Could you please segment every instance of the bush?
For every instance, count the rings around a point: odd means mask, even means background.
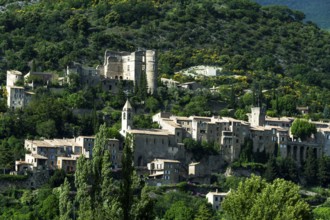
[[[15,181],[22,181],[27,179],[28,177],[28,175],[13,175],[1,174],[0,176],[0,180]]]

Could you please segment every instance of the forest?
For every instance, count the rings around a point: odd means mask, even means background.
[[[176,115],[186,116],[195,115],[205,116],[220,115],[245,120],[252,105],[267,109],[267,116],[291,116],[315,120],[330,120],[330,86],[330,34],[313,23],[304,21],[305,14],[282,6],[262,6],[249,0],[198,0],[194,1],[140,0],[110,0],[21,1],[20,5],[8,0],[0,0],[0,55],[0,84],[3,88],[0,93],[0,168],[6,172],[14,168],[14,161],[24,157],[25,151],[23,145],[24,139],[54,138],[73,137],[79,135],[94,135],[102,131],[99,126],[105,124],[108,136],[119,138],[121,109],[128,97],[134,107],[146,113],[134,116],[134,125],[139,128],[153,128],[151,115],[163,110]],[[92,87],[80,84],[78,78],[71,78],[69,83],[60,92],[54,93],[49,89],[41,87],[34,89],[36,94],[27,108],[15,110],[8,109],[6,105],[6,71],[13,69],[26,73],[30,71],[46,71],[63,77],[67,65],[74,61],[93,67],[102,64],[105,50],[132,52],[140,48],[158,50],[158,77],[175,79],[180,82],[196,81],[205,88],[195,91],[168,88],[159,81],[157,90],[153,95],[147,94],[143,81],[131,94],[125,93],[121,86],[117,94],[106,93],[98,86]],[[32,191],[11,189],[0,195],[0,218],[7,219],[73,219],[97,214],[96,209],[103,208],[105,213],[112,212],[111,216],[122,215],[120,207],[125,204],[119,196],[122,182],[115,180],[104,170],[105,179],[87,168],[85,161],[81,161],[82,173],[77,173],[76,178],[62,174],[54,175],[60,184],[52,182],[44,188]],[[248,140],[240,158],[233,166],[247,165],[260,168],[267,183],[255,178],[244,180],[260,182],[258,193],[262,189],[275,190],[276,186],[284,187],[287,182],[275,182],[276,177],[286,179],[318,192],[308,203],[320,205],[314,212],[315,217],[326,216],[330,206],[324,199],[329,193],[325,188],[330,182],[328,172],[330,165],[329,159],[325,157],[318,160],[310,156],[301,168],[292,161],[261,154],[252,155]],[[178,186],[179,191],[166,193],[172,189],[151,189],[140,183],[135,183],[126,189],[132,202],[129,209],[136,215],[130,218],[143,219],[143,215],[161,219],[174,219],[178,215],[183,215],[178,219],[209,219],[200,216],[212,216],[217,219],[232,214],[230,205],[225,213],[214,213],[203,198],[191,195],[185,184]],[[193,77],[181,75],[176,72],[196,65],[210,65],[222,67],[223,71],[215,77]],[[227,178],[215,174],[213,184],[223,190],[236,189],[239,194],[240,178]],[[186,147],[197,156],[216,153],[211,147],[202,144],[186,143]],[[100,183],[114,182],[113,191],[103,191],[98,188],[89,188],[93,181]],[[297,199],[303,218],[310,215],[309,206]],[[296,109],[300,106],[308,106],[309,114],[303,115]],[[75,210],[92,205],[92,210],[86,209],[80,217]],[[87,114],[81,115],[74,114],[74,109],[88,109]],[[268,196],[266,192],[254,201],[263,204],[263,196]],[[90,199],[83,199],[87,190],[91,190]],[[104,200],[111,193],[112,202]],[[217,92],[210,92],[211,87],[217,88]],[[55,82],[51,86],[59,88],[59,84]],[[132,169],[129,176],[134,176]],[[156,207],[149,207],[152,202]],[[71,191],[78,193],[72,196]],[[144,214],[151,209],[152,213]],[[94,178],[88,179],[88,174]],[[103,207],[110,204],[115,206]]]

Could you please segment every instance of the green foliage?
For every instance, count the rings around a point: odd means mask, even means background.
[[[322,156],[318,161],[318,176],[319,184],[324,187],[328,186],[329,183],[330,185],[330,158],[326,156]]]
[[[67,179],[65,179],[63,185],[61,185],[59,192],[59,212],[60,220],[67,220],[71,219],[73,205],[70,196],[70,185]]]
[[[303,201],[299,194],[299,187],[293,183],[281,179],[277,179],[271,184],[266,182],[259,177],[253,176],[250,178],[243,182],[241,182],[237,190],[232,190],[222,204],[223,211],[226,217],[232,219],[281,219],[285,218],[292,219],[308,219],[310,215],[309,205]]]
[[[132,178],[134,169],[133,164],[133,154],[132,149],[134,149],[133,141],[132,139],[133,137],[128,134],[127,135],[125,141],[125,143],[122,156],[122,181],[120,187],[120,203],[123,210],[123,219],[125,220],[129,220],[131,215],[131,210],[133,202],[133,193],[132,188],[133,182]]]
[[[278,172],[277,174],[278,169],[277,165],[276,160],[274,157],[270,157],[266,165],[266,169],[264,174],[264,178],[269,182],[271,182],[277,178],[278,176]]]
[[[0,180],[16,181],[23,181],[27,179],[28,177],[28,175],[12,175],[4,174],[0,174]]]
[[[316,219],[329,220],[330,218],[330,207],[318,207],[314,209],[313,208],[313,213],[314,219]]]
[[[143,129],[147,129],[158,128],[159,126],[158,124],[153,122],[152,120],[152,116],[142,114],[144,115],[134,115],[133,120],[133,126],[136,128]]]
[[[164,218],[166,220],[182,220],[193,219],[193,211],[191,207],[187,207],[184,202],[180,201],[179,202],[173,203],[170,208],[170,209],[166,211]]]
[[[306,154],[306,160],[304,164],[304,175],[306,179],[306,184],[310,186],[310,185],[314,185],[318,183],[318,175],[317,177],[318,169],[318,164],[316,155],[313,151],[313,149],[309,149]]]
[[[61,169],[62,170],[58,170],[57,168],[49,180],[50,187],[53,188],[60,186],[64,181],[66,177],[66,175],[65,171]]]
[[[187,138],[183,140],[184,145],[187,151],[192,153],[192,156],[194,160],[199,161],[204,157],[209,155],[213,155],[218,154],[219,148],[219,146],[214,142],[199,142],[194,140],[190,138]]]
[[[315,124],[313,124],[303,119],[295,119],[290,129],[291,132],[295,137],[300,138],[303,140],[304,140],[311,136],[311,134],[315,134],[316,133],[316,129]]]

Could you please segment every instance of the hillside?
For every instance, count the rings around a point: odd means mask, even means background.
[[[329,15],[330,7],[330,2],[325,0],[315,0],[311,1],[307,0],[294,1],[288,0],[253,0],[256,2],[262,5],[285,5],[291,8],[292,9],[301,11],[305,13],[306,15],[306,19],[307,21],[311,21],[315,23],[322,28],[330,30],[330,13]]]
[[[272,79],[272,75],[286,76],[303,83],[330,88],[330,81],[328,75],[330,68],[330,34],[321,30],[313,24],[306,24],[302,22],[304,15],[300,12],[294,11],[281,7],[264,7],[246,0],[234,0],[228,1],[222,0],[174,1],[110,1],[65,1],[57,2],[42,0],[38,3],[22,7],[16,6],[9,7],[5,12],[0,14],[0,70],[1,74],[0,83],[4,84],[5,70],[10,69],[16,69],[27,72],[33,64],[39,70],[62,71],[70,61],[76,61],[95,66],[102,63],[104,49],[133,51],[138,48],[153,48],[159,50],[159,70],[160,74],[172,75],[175,71],[194,65],[209,64],[223,66],[226,71],[252,76],[261,80],[266,77],[268,81]],[[277,87],[279,82],[275,80],[273,84],[263,83],[265,88]]]

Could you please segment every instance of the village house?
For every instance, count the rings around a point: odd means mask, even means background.
[[[94,146],[95,136],[80,136],[70,139],[56,139],[34,140],[25,140],[25,148],[28,152],[25,156],[25,161],[16,161],[16,172],[21,172],[25,170],[33,171],[40,170],[49,170],[62,169],[67,172],[75,172],[76,168],[76,164],[77,158],[82,155],[87,158],[92,158],[92,151]],[[111,157],[111,162],[114,169],[120,168],[121,163],[121,151],[120,147],[119,140],[115,139],[108,139],[106,149],[110,151]]]
[[[207,201],[211,204],[213,209],[216,210],[221,210],[221,204],[224,200],[230,191],[228,192],[218,192],[218,190],[215,191],[217,192],[210,192],[206,194]]]
[[[148,169],[150,173],[149,174],[149,179],[151,179],[156,180],[157,184],[157,185],[166,184],[171,184],[178,183],[180,180],[180,165],[181,165],[180,161],[176,160],[162,159],[154,159],[154,160],[147,164]]]
[[[191,138],[197,141],[213,142],[219,145],[219,150],[223,160],[228,162],[232,162],[239,157],[242,147],[248,138],[253,141],[253,152],[263,152],[270,154],[277,151],[284,157],[291,157],[299,163],[306,159],[306,152],[311,148],[319,158],[323,151],[327,152],[329,145],[325,138],[328,124],[317,123],[318,129],[318,136],[323,137],[318,139],[314,138],[304,142],[300,142],[292,137],[290,133],[290,127],[294,119],[285,117],[281,118],[276,118],[266,117],[263,111],[259,108],[252,108],[252,112],[249,116],[249,122],[226,117],[202,117],[198,116],[180,117],[162,113],[154,114],[153,121],[159,124],[160,129],[154,129],[144,130],[132,128],[132,122],[133,112],[129,102],[126,102],[122,115],[122,128],[121,133],[125,136],[127,132],[133,135],[137,148],[135,153],[135,163],[139,166],[145,165],[147,161],[151,161],[153,157],[175,159],[179,160],[185,153],[184,148],[180,148],[185,138]],[[170,149],[182,150],[178,155]],[[165,144],[163,148],[158,143]]]
[[[34,93],[29,91],[23,86],[24,84],[23,75],[20,71],[12,70],[8,70],[7,73],[6,90],[7,94],[7,104],[8,108],[16,109],[25,107],[30,101],[32,96],[34,95]]]

